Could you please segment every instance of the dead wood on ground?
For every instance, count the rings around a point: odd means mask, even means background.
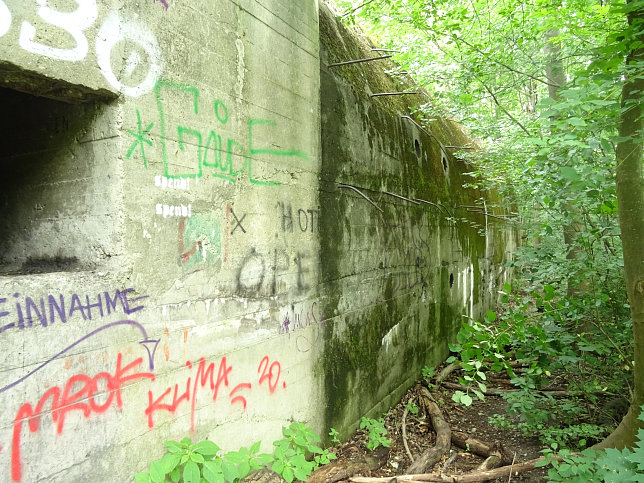
[[[544,457],[539,458],[516,464],[485,471],[475,471],[467,474],[450,476],[433,473],[397,475],[394,478],[399,481],[413,481],[436,482],[459,483],[474,483],[512,476],[534,469],[536,464],[544,460]],[[353,477],[349,480],[355,483],[386,483],[391,481],[392,477],[377,478],[363,477]]]
[[[496,444],[489,444],[472,437],[466,433],[457,431],[453,431],[451,435],[451,443],[460,448],[482,457],[487,458],[492,455],[496,448]],[[501,456],[500,464],[507,465],[512,463],[513,459],[513,454],[503,448],[502,444],[498,443]]]
[[[409,473],[422,473],[437,463],[450,449],[451,435],[451,430],[440,409],[433,399],[427,388],[421,387],[421,394],[422,402],[426,410],[429,415],[436,434],[436,442],[434,446],[429,448],[418,457],[406,471]]]

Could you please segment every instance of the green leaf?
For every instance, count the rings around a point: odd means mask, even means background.
[[[164,470],[166,474],[171,473],[174,468],[178,465],[181,458],[179,454],[170,453],[166,453],[160,461],[161,461]]]
[[[229,461],[223,461],[221,468],[225,479],[229,482],[233,482],[238,476],[237,466]]]
[[[577,127],[582,127],[587,125],[587,124],[584,120],[577,117],[572,117],[568,119],[567,120],[568,124],[570,124]]]
[[[196,463],[201,463],[202,465],[205,461],[204,457],[200,454],[195,452],[190,455],[190,460]]]
[[[223,473],[221,469],[221,460],[216,460],[212,461],[206,461],[203,465],[202,472],[203,470],[203,477],[210,483],[221,483],[225,481]]]
[[[173,483],[177,483],[180,481],[181,477],[181,473],[182,467],[178,466],[174,468],[174,470],[170,473],[170,477]]]
[[[275,458],[272,454],[263,453],[256,456],[256,460],[261,464],[266,466],[273,462]]]
[[[163,465],[160,461],[152,461],[150,465],[150,478],[153,483],[159,483],[164,481],[165,479],[166,472]]]
[[[472,404],[473,400],[468,394],[463,394],[460,399],[460,403],[466,406],[470,406]]]
[[[150,474],[147,472],[140,472],[135,475],[135,483],[151,483]]]
[[[203,440],[194,445],[192,449],[196,452],[204,456],[214,456],[220,451],[220,447],[213,442],[208,440]]]
[[[285,467],[283,471],[282,476],[288,483],[292,483],[294,479],[294,474],[293,469],[289,467]]]
[[[274,462],[271,468],[271,470],[281,475],[284,469],[284,464],[282,461],[278,460]]]
[[[165,445],[169,452],[174,453],[183,453],[184,451],[184,447],[179,442],[168,440],[170,441],[165,441],[164,445]]]
[[[260,449],[261,445],[261,441],[258,441],[252,445],[250,449],[250,453],[252,454],[256,454]]]
[[[580,175],[579,174],[574,168],[566,166],[564,166],[560,168],[560,173],[563,178],[570,181],[576,181],[580,179]]]
[[[182,475],[184,483],[200,483],[201,477],[201,473],[199,467],[196,463],[192,461],[188,461],[185,465]]]

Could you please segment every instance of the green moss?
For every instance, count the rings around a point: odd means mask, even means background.
[[[381,410],[418,377],[424,364],[438,365],[448,354],[447,344],[454,339],[463,319],[462,297],[453,296],[458,287],[450,288],[450,274],[471,263],[474,270],[475,298],[482,289],[478,260],[485,257],[485,238],[479,235],[476,224],[484,226],[485,218],[457,206],[474,204],[484,193],[461,186],[470,180],[465,174],[469,167],[449,155],[449,180],[443,167],[441,144],[462,145],[471,143],[463,131],[450,121],[439,120],[422,129],[403,117],[429,99],[422,96],[401,96],[370,98],[369,93],[411,88],[411,84],[397,84],[383,71],[394,66],[381,61],[330,68],[329,63],[371,56],[368,43],[352,34],[322,8],[320,15],[321,59],[322,167],[320,177],[320,262],[319,282],[322,309],[328,319],[318,369],[324,380],[326,400],[325,427],[334,427],[345,434],[367,412]],[[384,191],[441,204],[467,221],[446,221],[445,212],[435,206],[411,203],[389,195]],[[342,183],[353,185],[377,204],[382,213],[356,193],[338,186]],[[444,245],[447,232],[460,250]],[[433,231],[441,231],[440,248],[433,241]],[[420,156],[416,153],[415,140],[419,142]],[[360,292],[360,297],[353,300],[353,292]],[[341,300],[348,308],[342,313]],[[364,298],[370,305],[357,303]],[[421,271],[418,260],[425,261]]]

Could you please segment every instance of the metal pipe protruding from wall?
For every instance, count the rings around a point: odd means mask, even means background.
[[[420,202],[407,198],[397,194],[385,191],[383,191],[383,193],[409,202],[416,204],[420,204]]]
[[[351,185],[340,183],[337,185],[342,188],[350,189],[356,192],[369,202],[371,204],[382,213],[384,213],[384,210],[383,210],[378,206],[368,197],[357,188]]]
[[[419,129],[430,137],[434,138],[437,142],[438,143],[442,153],[446,157],[447,157],[447,153],[444,146],[443,145],[438,138],[415,121],[411,116],[407,115],[401,115],[401,118],[404,119],[408,120],[411,122]]]
[[[390,58],[393,56],[391,55],[384,55],[386,56],[382,56],[370,58],[356,59],[342,62],[334,63],[328,65],[329,68],[338,66],[347,65],[372,61],[385,59]]]
[[[418,91],[406,91],[402,92],[387,92],[377,93],[371,94],[371,97],[388,96],[403,95],[418,94],[422,94]]]

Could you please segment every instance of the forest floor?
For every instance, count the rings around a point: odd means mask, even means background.
[[[339,480],[331,477],[332,471],[326,471],[318,477],[312,475],[311,481],[348,481],[349,475],[393,480],[397,475],[405,475],[412,462],[409,452],[415,459],[425,451],[436,444],[436,432],[423,402],[428,389],[420,382],[406,393],[398,404],[384,415],[384,420],[387,436],[391,441],[389,450],[382,447],[370,452],[364,445],[368,439],[367,430],[358,430],[354,436],[343,445],[333,448],[339,460],[331,465],[340,468],[350,468],[345,477]],[[525,436],[517,428],[498,429],[489,423],[489,418],[497,414],[506,414],[506,402],[501,396],[486,394],[484,402],[477,399],[468,407],[451,401],[454,390],[442,384],[430,389],[429,393],[439,409],[452,433],[458,432],[465,437],[473,438],[491,447],[500,443],[507,461],[503,465],[517,465],[523,462],[539,458],[544,445],[535,434]],[[424,472],[447,476],[465,475],[476,471],[486,458],[475,454],[467,443],[464,448],[459,448],[452,440],[451,446],[437,463],[428,468]],[[529,482],[546,481],[547,468],[537,468],[517,474],[512,473],[496,479],[481,479],[477,481],[518,482]],[[454,372],[443,382],[455,384],[458,380]],[[409,405],[420,409],[415,415],[408,410]],[[405,441],[410,452],[405,448]],[[505,388],[501,379],[501,387]]]

